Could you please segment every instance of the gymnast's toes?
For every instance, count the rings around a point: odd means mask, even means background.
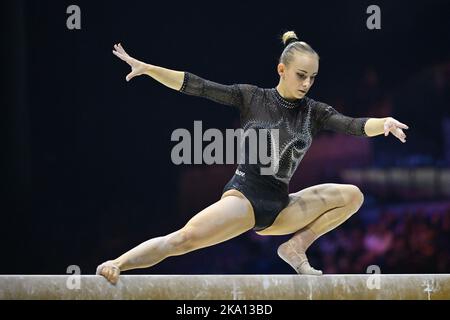
[[[296,269],[299,274],[310,275],[321,275],[324,273],[320,270],[318,270],[310,266],[308,262],[307,261],[301,265]]]
[[[309,262],[305,253],[301,251],[297,252],[293,246],[288,242],[286,242],[279,246],[277,251],[278,255],[294,269],[298,274],[311,275],[321,275],[324,273],[320,270],[317,270],[310,266]]]
[[[110,283],[115,284],[116,284],[119,278],[120,274],[120,268],[111,261],[108,261],[103,263],[97,267],[96,272],[97,275],[101,275],[107,279]]]

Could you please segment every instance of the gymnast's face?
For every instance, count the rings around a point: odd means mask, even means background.
[[[278,64],[278,72],[281,78],[280,83],[286,96],[285,98],[300,99],[304,97],[312,86],[318,73],[319,65],[318,57],[312,54],[299,54],[301,53],[295,55],[291,63],[287,66],[282,63]]]

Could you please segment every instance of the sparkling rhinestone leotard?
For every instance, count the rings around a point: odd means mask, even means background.
[[[260,163],[252,164],[248,160],[248,151],[245,155],[246,162],[239,164],[234,175],[224,188],[223,192],[232,189],[236,189],[243,193],[252,204],[255,216],[255,225],[253,229],[257,231],[267,228],[272,224],[280,211],[288,205],[289,201],[288,185],[291,178],[312,142],[314,136],[321,130],[331,130],[358,136],[366,136],[364,129],[365,123],[370,118],[354,118],[343,115],[332,107],[324,103],[316,101],[306,96],[293,102],[284,99],[278,92],[276,88],[262,88],[248,84],[238,84],[226,85],[207,80],[186,71],[180,92],[187,94],[206,98],[221,104],[232,106],[239,109],[241,125],[244,130],[278,129],[279,134],[277,147],[279,156],[277,170],[272,175],[261,175],[261,168],[266,167]],[[276,140],[268,136],[268,141],[273,144]]]

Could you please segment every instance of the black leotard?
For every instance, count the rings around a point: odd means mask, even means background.
[[[256,221],[255,230],[261,230],[271,225],[280,211],[288,205],[288,184],[300,162],[309,148],[315,135],[321,130],[331,130],[357,136],[367,136],[364,130],[365,123],[370,118],[354,118],[343,115],[330,106],[307,97],[293,101],[286,100],[279,94],[276,88],[262,88],[248,84],[239,84],[225,85],[207,80],[186,71],[180,92],[187,94],[206,98],[219,103],[237,108],[240,112],[241,125],[244,130],[251,129],[279,129],[279,144],[277,148],[279,152],[279,168],[273,175],[261,175],[260,167],[267,167],[260,164],[250,164],[247,160],[243,163],[239,164],[235,174],[223,190],[238,189],[249,199],[253,206]],[[269,143],[273,141],[269,138]]]

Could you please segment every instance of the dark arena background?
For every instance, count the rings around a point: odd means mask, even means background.
[[[263,2],[79,1],[3,1],[1,2],[2,24],[2,140],[0,248],[0,299],[275,299],[450,299],[450,58],[450,1],[323,1]],[[120,42],[131,56],[154,65],[195,74],[221,84],[246,83],[273,89],[280,79],[276,68],[283,46],[279,37],[287,30],[295,30],[300,39],[311,45],[320,54],[320,72],[308,96],[328,104],[349,117],[392,117],[408,125],[406,144],[391,135],[362,138],[323,130],[316,138],[290,182],[290,193],[325,182],[357,185],[364,194],[364,204],[348,221],[318,239],[308,251],[310,263],[325,273],[320,277],[299,275],[277,255],[277,247],[291,236],[260,236],[251,230],[225,242],[182,255],[170,257],[153,267],[123,272],[117,286],[94,274],[99,263],[116,257],[144,241],[179,230],[194,215],[221,198],[222,189],[235,172],[236,164],[174,164],[170,156],[176,142],[170,140],[173,132],[180,127],[194,133],[194,121],[202,121],[203,128],[234,129],[240,127],[238,110],[206,99],[181,94],[144,75],[125,82],[130,67],[112,54],[113,45]],[[370,5],[379,7],[379,28],[370,28],[373,11],[367,12]],[[79,15],[79,28],[74,27],[74,11]],[[79,11],[67,10],[73,4]]]

